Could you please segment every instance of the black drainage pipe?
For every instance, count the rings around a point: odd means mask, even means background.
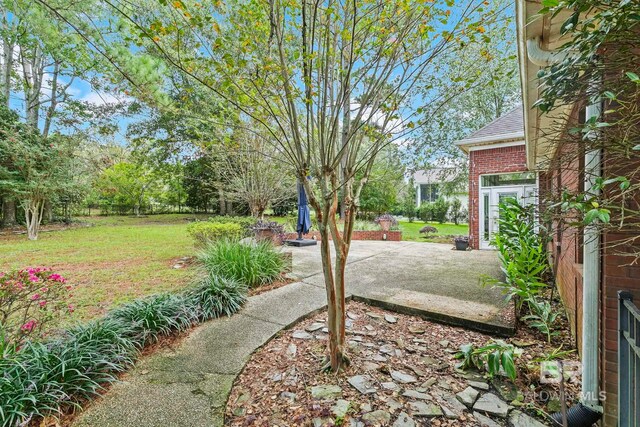
[[[580,403],[570,408],[567,412],[567,427],[590,427],[597,422],[601,418],[602,414],[587,407]],[[557,426],[563,426],[563,421],[562,414],[559,412],[551,415],[551,417]]]

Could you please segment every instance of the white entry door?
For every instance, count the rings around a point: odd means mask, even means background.
[[[525,193],[525,189],[521,186],[504,186],[493,188],[486,188],[481,190],[480,205],[480,222],[479,226],[480,236],[480,249],[491,249],[490,243],[494,234],[498,231],[499,223],[498,224],[499,214],[499,203],[511,198],[515,198],[519,203],[523,204]]]

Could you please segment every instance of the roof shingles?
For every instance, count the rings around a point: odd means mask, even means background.
[[[481,138],[499,137],[504,135],[520,133],[524,136],[524,127],[523,110],[522,105],[519,105],[504,115],[469,135],[461,141],[471,140]]]

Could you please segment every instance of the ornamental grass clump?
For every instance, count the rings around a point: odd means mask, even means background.
[[[277,279],[285,267],[285,260],[270,241],[259,241],[254,244],[245,244],[237,241],[223,240],[212,243],[199,253],[198,258],[207,274],[236,280],[251,288],[271,283]]]
[[[197,308],[197,316],[203,321],[218,317],[222,315],[229,316],[238,311],[242,306],[246,300],[247,290],[247,286],[233,278],[227,278],[215,274],[207,273],[199,284],[190,289],[187,294],[187,298],[191,301],[191,305]]]
[[[107,317],[131,325],[135,333],[134,340],[142,346],[155,341],[161,336],[177,331],[183,331],[197,323],[198,318],[191,300],[182,295],[166,294],[159,294],[142,299],[136,300],[112,311]]]

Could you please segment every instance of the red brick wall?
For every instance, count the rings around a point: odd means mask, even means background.
[[[556,274],[556,285],[567,312],[572,334],[576,341],[577,348],[581,349],[582,302],[583,290],[582,229],[563,226],[555,221],[550,228],[553,232],[553,239],[549,247],[549,255]],[[575,154],[581,149],[575,144],[564,144],[556,154],[556,158],[552,161],[553,167],[545,173],[540,175],[540,196],[543,207],[548,199],[558,200],[564,189],[576,194],[583,190],[583,177],[580,172],[582,164],[580,156]]]
[[[479,176],[485,174],[505,173],[526,171],[526,155],[524,143],[522,145],[489,149],[483,150],[471,151],[469,157],[469,220],[470,246],[474,249],[479,249],[479,231],[478,226],[480,217],[479,208]]]
[[[606,392],[605,411],[605,426],[617,426],[617,395],[618,377],[617,373],[618,333],[617,329],[618,309],[618,302],[617,291],[622,290],[630,291],[633,295],[634,302],[638,307],[640,303],[640,265],[630,265],[630,258],[621,256],[617,254],[621,248],[612,248],[611,244],[626,238],[629,234],[619,234],[608,233],[603,238],[602,282],[601,295],[601,373],[601,389]]]
[[[402,231],[384,231],[380,230],[370,231],[360,231],[356,230],[352,232],[352,240],[358,240],[401,241],[402,239]],[[315,238],[318,242],[321,238],[319,231],[312,231],[302,237],[309,239]],[[297,238],[297,233],[289,233],[284,236],[286,240]]]
[[[636,263],[632,265],[634,258],[622,256],[622,254],[634,253],[638,250],[637,241],[635,248],[622,245],[628,238],[638,236],[638,228],[605,233],[602,238],[603,253],[601,268],[602,281],[601,288],[601,308],[600,331],[601,351],[600,355],[601,367],[601,388],[606,394],[604,422],[606,426],[617,426],[617,397],[618,375],[617,371],[618,335],[617,327],[618,311],[618,291],[624,290],[631,292],[635,305],[640,307],[640,265]],[[603,175],[607,177],[620,175],[632,177],[631,171],[640,165],[640,158],[636,157],[624,164],[610,164],[607,160],[606,151],[603,156]],[[633,200],[626,200],[627,209],[638,211],[640,207],[640,194],[636,194]],[[618,214],[612,211],[613,218],[612,222],[616,221]],[[640,178],[636,176],[634,182]]]
[[[618,254],[626,248],[612,246],[631,235],[622,232],[603,234],[602,239],[600,298],[600,339],[598,344],[600,355],[600,389],[606,393],[604,404],[605,415],[603,420],[605,426],[617,426],[617,369],[618,333],[617,329],[618,309],[617,291],[622,290],[632,291],[636,304],[640,304],[640,265],[629,265],[631,260]],[[577,350],[581,350],[583,280],[582,273],[583,261],[582,248],[583,240],[582,236],[583,230],[579,228],[563,227],[554,222],[551,228],[554,232],[552,242],[549,248],[556,275],[556,283],[567,312],[571,326],[571,331],[577,342]],[[558,150],[551,169],[540,175],[541,198],[544,199],[551,192],[556,198],[565,188],[577,193],[583,191],[583,177],[579,172],[583,166],[578,146],[574,144],[566,144]],[[618,167],[604,163],[603,176],[626,175]]]

